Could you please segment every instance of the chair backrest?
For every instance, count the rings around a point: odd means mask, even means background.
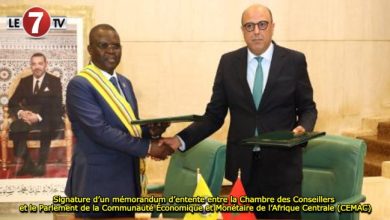
[[[14,93],[16,88],[20,82],[22,78],[26,77],[30,75],[32,75],[32,71],[30,67],[26,67],[20,72],[19,72],[11,82],[9,87],[8,88],[7,92],[8,98],[12,98],[11,97]],[[54,73],[47,71],[47,73],[57,77],[61,77],[60,76],[58,73]],[[66,80],[69,81],[70,79]]]
[[[165,197],[169,197],[173,195],[180,197],[192,197],[197,183],[197,168],[199,168],[202,175],[208,185],[213,196],[219,196],[219,195],[224,174],[226,155],[226,146],[220,142],[208,139],[206,139],[185,152],[177,152],[172,155],[168,168],[165,183],[163,195]],[[163,213],[164,217],[183,217],[184,213]]]
[[[338,202],[358,196],[365,197],[361,195],[364,169],[364,159],[366,152],[366,144],[361,140],[345,137],[328,135],[310,141],[303,153],[303,176],[302,193],[304,197],[313,197],[317,196],[332,197]],[[316,215],[315,219],[328,219]],[[309,216],[311,213],[303,213],[303,216]]]

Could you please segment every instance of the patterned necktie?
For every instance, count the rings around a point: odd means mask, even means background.
[[[259,107],[259,105],[262,97],[263,89],[263,73],[262,69],[261,62],[263,58],[261,57],[256,57],[254,58],[258,61],[258,65],[256,70],[254,82],[253,89],[253,99],[257,110]]]
[[[38,93],[39,89],[39,80],[37,80],[35,84],[35,85],[33,93],[35,95]]]
[[[112,83],[119,93],[120,95],[121,93],[119,87],[119,85],[116,78],[115,77],[111,77],[110,80],[111,84]]]

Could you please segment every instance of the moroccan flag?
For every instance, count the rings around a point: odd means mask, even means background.
[[[197,178],[197,184],[193,197],[211,197],[213,196],[209,189],[207,184],[199,172],[198,171]],[[218,216],[218,213],[214,213],[195,213],[194,214],[190,213],[186,213],[185,217],[184,215],[184,220],[216,220]],[[203,205],[207,205],[207,202],[206,204]]]
[[[254,213],[250,212],[240,212],[234,213],[222,212],[223,220],[256,220]],[[238,177],[232,188],[229,198],[229,203],[226,205],[230,205],[230,196],[237,198],[238,204],[241,205],[243,205],[239,202],[239,198],[242,196],[246,196],[246,193],[241,181],[240,174],[240,170],[238,176]]]

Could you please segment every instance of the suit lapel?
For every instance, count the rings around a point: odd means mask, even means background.
[[[244,92],[244,96],[247,98],[246,102],[251,104],[251,108],[256,109],[256,107],[252,97],[252,93],[248,84],[247,77],[247,63],[248,51],[247,47],[243,47],[245,48],[240,49],[238,59],[238,68],[239,68],[237,72],[239,73],[239,80],[242,87],[242,91]]]
[[[28,91],[28,95],[29,94],[33,95],[33,75],[32,75],[30,76],[27,78],[26,77],[25,85],[21,85],[23,86],[27,86],[23,89],[28,89],[23,91]]]
[[[45,73],[45,75],[42,82],[40,87],[38,91],[38,94],[42,93],[45,89],[49,87],[48,84],[49,84],[48,75],[47,77],[48,73]]]
[[[133,91],[130,84],[126,83],[126,81],[122,79],[122,77],[118,75],[118,82],[127,101],[128,101],[132,108],[137,118],[138,118],[138,111],[136,102],[135,97],[132,91]]]
[[[282,48],[277,45],[273,42],[274,44],[274,50],[273,54],[268,78],[265,89],[264,90],[260,104],[259,110],[262,109],[262,105],[266,102],[272,91],[272,88],[282,72],[282,68],[284,67],[285,59],[285,54]]]

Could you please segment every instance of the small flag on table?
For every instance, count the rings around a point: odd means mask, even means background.
[[[238,175],[238,176],[233,186],[230,194],[229,195],[229,201],[228,205],[232,204],[231,203],[230,200],[230,196],[237,198],[238,204],[241,205],[242,205],[240,201],[239,203],[239,198],[242,196],[246,196],[246,193],[241,180],[241,172],[239,168]],[[225,212],[227,213],[222,213],[223,219],[224,220],[256,220],[254,213],[250,212],[243,212],[231,213]]]
[[[200,173],[199,169],[197,169],[197,184],[193,197],[205,197],[205,198],[213,196],[209,189],[207,184],[204,179]],[[190,213],[186,213],[185,217],[184,215],[184,220],[216,220],[218,216],[218,213],[209,213],[206,212],[202,213],[193,213],[195,214]],[[207,202],[203,205],[205,206],[208,205]]]

